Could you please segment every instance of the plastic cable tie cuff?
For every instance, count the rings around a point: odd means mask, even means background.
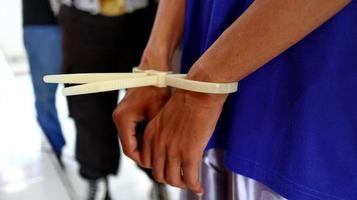
[[[236,92],[238,88],[238,82],[228,83],[216,83],[196,81],[186,79],[186,74],[174,74],[170,71],[144,70],[135,67],[133,69],[133,73],[100,73],[78,74],[48,75],[44,76],[44,82],[49,83],[57,83],[82,84],[70,87],[63,88],[63,94],[67,96],[85,94],[103,92],[124,89],[142,87],[150,86],[161,87],[166,87],[168,86],[196,92],[216,94],[224,94]]]

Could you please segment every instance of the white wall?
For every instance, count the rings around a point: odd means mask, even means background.
[[[0,0],[0,48],[4,53],[6,57],[16,57],[20,56],[20,57],[24,56],[23,42],[22,35],[22,17],[21,4],[21,0]]]

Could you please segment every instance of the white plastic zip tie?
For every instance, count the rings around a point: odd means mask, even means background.
[[[79,74],[48,75],[47,75],[42,79],[47,83],[58,83],[79,84],[83,84],[70,87],[63,88],[63,95],[68,96],[94,93],[118,90],[132,88],[149,86],[164,87],[168,86],[186,90],[204,93],[219,94],[224,94],[236,92],[238,87],[238,82],[228,83],[216,83],[196,81],[186,79],[186,74],[172,74],[172,72],[166,72],[154,70],[142,70],[134,67],[133,73],[101,73]]]

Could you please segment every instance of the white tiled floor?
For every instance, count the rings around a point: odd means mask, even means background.
[[[64,153],[64,158],[66,170],[62,171],[59,167],[48,145],[44,140],[35,119],[35,112],[33,106],[34,102],[29,75],[23,74],[15,77],[0,50],[0,200],[20,200],[24,199],[45,200],[51,199],[52,200],[82,199],[85,197],[86,185],[84,181],[78,176],[77,171],[78,166],[73,156],[75,135],[74,130],[73,123],[67,116],[67,109],[64,97],[58,94],[58,100],[57,105],[67,143]],[[149,179],[128,159],[125,156],[122,160],[119,175],[111,178],[111,192],[114,199],[123,200],[144,200],[149,199],[149,193],[151,186]],[[169,188],[173,200],[178,200],[178,190],[173,188]],[[20,65],[26,65],[26,63],[20,63]]]

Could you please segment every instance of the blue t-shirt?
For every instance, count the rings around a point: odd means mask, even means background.
[[[347,7],[304,39],[243,80],[239,84],[239,92],[231,95],[227,101],[215,132],[207,148],[225,148],[225,163],[228,168],[235,172],[252,178],[265,184],[286,198],[294,200],[317,200],[342,199],[357,200],[357,1],[353,1]],[[252,2],[252,0],[188,0],[187,4],[185,29],[183,45],[182,71],[187,72],[192,65],[232,22],[242,14]]]

